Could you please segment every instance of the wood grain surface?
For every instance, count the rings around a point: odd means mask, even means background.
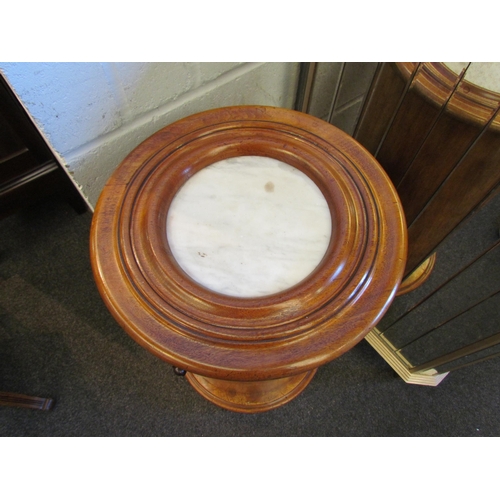
[[[500,114],[498,110],[500,94],[481,88],[458,76],[441,63],[385,63],[373,84],[355,137],[374,154],[395,185],[403,206],[408,228],[408,256],[405,276],[409,276],[435,251],[437,247],[490,193],[500,182],[498,163],[500,147]],[[391,113],[395,116],[390,120]]]
[[[138,343],[167,362],[202,377],[235,381],[267,380],[292,376],[308,372],[344,353],[362,339],[378,321],[390,304],[401,281],[406,259],[406,230],[400,204],[394,188],[378,162],[353,139],[330,124],[300,112],[260,106],[239,106],[212,110],[188,117],[162,129],[135,148],[116,170],[103,190],[95,211],[91,232],[91,258],[95,280],[103,299],[118,322]],[[332,237],[324,258],[312,274],[293,287],[276,294],[257,298],[240,298],[219,294],[201,286],[184,273],[173,257],[166,235],[167,212],[175,194],[188,179],[201,169],[219,160],[244,155],[273,157],[299,169],[315,182],[328,202],[332,221]]]

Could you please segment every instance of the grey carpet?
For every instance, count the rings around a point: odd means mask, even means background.
[[[88,253],[88,242],[91,214],[76,215],[69,206],[56,202],[48,202],[19,212],[0,221],[0,390],[55,398],[55,408],[47,412],[0,406],[0,436],[499,436],[500,392],[500,357],[451,373],[437,388],[406,385],[365,341],[340,358],[321,368],[307,389],[297,398],[283,407],[266,413],[250,415],[233,413],[213,405],[197,394],[184,378],[176,376],[170,367],[143,349],[123,332],[106,309],[93,282]]]

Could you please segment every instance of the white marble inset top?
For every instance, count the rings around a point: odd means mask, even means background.
[[[465,78],[468,81],[476,85],[495,92],[500,93],[500,63],[496,62],[472,62],[466,73]],[[444,64],[458,75],[467,65],[469,63],[461,62],[445,62]]]
[[[283,162],[268,157],[244,156],[220,161],[203,169],[188,180],[175,196],[167,217],[167,238],[175,258],[184,271],[195,281],[216,292],[237,297],[259,297],[283,291],[307,277],[319,264],[327,249],[331,234],[331,218],[327,202],[314,182],[299,170]]]

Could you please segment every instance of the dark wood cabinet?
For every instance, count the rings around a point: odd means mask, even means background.
[[[0,74],[0,218],[8,215],[20,207],[32,204],[48,197],[59,197],[68,201],[78,213],[85,212],[88,207],[81,194],[57,160],[4,78]]]
[[[6,81],[0,73],[0,218],[6,217],[18,209],[50,197],[58,197],[68,201],[79,214],[87,211],[88,207],[81,194],[57,160]],[[43,410],[50,410],[54,404],[54,399],[0,391],[0,405]]]

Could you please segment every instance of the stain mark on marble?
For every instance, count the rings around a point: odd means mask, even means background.
[[[198,252],[199,256],[200,254],[200,257],[204,258],[202,257],[206,257],[207,254],[202,252]]]
[[[270,193],[275,191],[274,190],[275,187],[273,182],[270,181],[266,183],[264,187],[267,193],[268,192]]]

